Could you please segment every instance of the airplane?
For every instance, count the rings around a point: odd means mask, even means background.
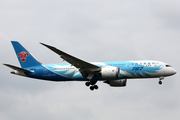
[[[38,61],[17,41],[11,41],[18,59],[21,66],[22,67],[18,67],[13,65],[8,64],[4,64],[4,65],[13,69],[15,70],[10,73],[14,74],[27,77],[45,80],[52,81],[84,81],[86,86],[88,86],[92,91],[98,89],[98,85],[96,85],[97,81],[103,81],[103,82],[108,84],[112,87],[122,87],[126,86],[127,82],[127,79],[153,78],[159,78],[159,84],[161,85],[164,78],[164,77],[171,76],[175,74],[176,74],[176,70],[173,68],[168,64],[163,62],[150,60],[128,61],[103,62],[87,62],[71,55],[64,52],[52,46],[43,43],[39,43],[48,48],[60,56],[63,60],[64,61],[68,62],[69,63],[57,64],[50,64],[44,65]]]

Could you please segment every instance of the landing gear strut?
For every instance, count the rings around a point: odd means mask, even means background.
[[[161,80],[165,79],[164,78],[163,76],[159,78],[159,82],[158,82],[161,86],[162,82]]]

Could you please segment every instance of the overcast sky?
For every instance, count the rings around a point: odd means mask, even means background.
[[[117,120],[121,119],[126,120],[179,120],[180,116],[180,77],[179,73],[180,59],[179,55],[180,47],[180,0],[174,0],[107,0],[0,0],[0,61],[1,65],[0,70],[0,119],[3,120],[60,120],[71,120],[75,119],[92,120]],[[2,63],[8,63],[13,65],[20,66],[10,41],[18,41],[40,61],[44,64],[57,63],[62,63],[62,59],[56,54],[40,44],[40,42],[52,45],[70,54],[87,61],[114,61],[137,60],[157,60],[169,63],[176,69],[177,74],[173,76],[165,78],[161,87],[158,83],[158,79],[130,80],[127,81],[127,86],[123,88],[119,87],[115,88],[98,81],[99,90],[91,91],[84,84],[84,82],[52,82],[22,77],[10,74],[12,70],[2,65]]]

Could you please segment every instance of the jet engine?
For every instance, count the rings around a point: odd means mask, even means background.
[[[108,80],[103,82],[106,83],[110,85],[112,87],[122,87],[126,86],[127,80],[128,79],[123,79],[119,80]]]
[[[103,67],[101,70],[101,74],[102,78],[105,78],[109,79],[118,78],[119,77],[120,69],[118,67],[106,66],[108,67]]]

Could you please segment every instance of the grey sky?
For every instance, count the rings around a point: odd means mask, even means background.
[[[17,76],[10,74],[11,69],[1,65],[0,70],[0,119],[5,120],[33,120],[31,119],[55,120],[64,119],[69,120],[76,119],[97,120],[101,119],[106,120],[110,119],[115,120],[123,119],[130,120],[170,120],[179,120],[180,102],[179,72],[180,60],[179,54],[180,36],[180,1],[176,0],[150,0],[146,1],[140,0],[83,0],[29,0],[0,0],[0,63],[8,63],[19,66],[15,53],[10,42],[12,40],[17,40],[40,61],[45,64],[54,63],[62,63],[62,59],[50,50],[39,44],[39,42],[47,43],[86,61],[110,61],[133,60],[157,60],[169,63],[176,69],[177,74],[164,80],[162,86],[158,86],[158,79],[132,80],[128,80],[127,86],[123,88],[116,88],[110,87],[102,82],[98,82],[99,88],[97,91],[90,91],[84,84],[84,82],[51,82],[33,79]]]

